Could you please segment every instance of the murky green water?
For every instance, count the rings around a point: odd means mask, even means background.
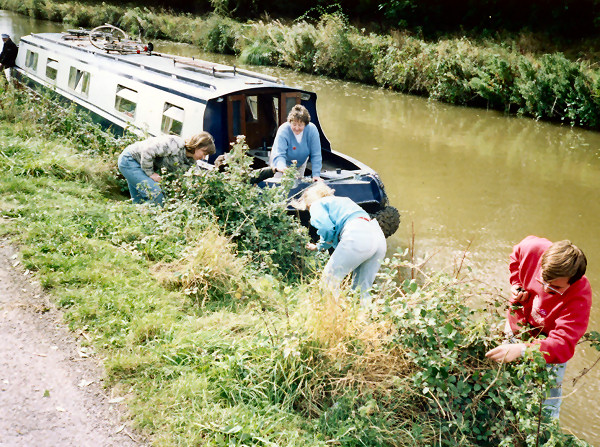
[[[348,154],[366,163],[380,173],[392,204],[401,210],[402,222],[398,232],[389,241],[390,252],[405,248],[411,239],[414,227],[417,254],[424,259],[433,255],[427,265],[452,272],[469,246],[467,261],[479,279],[493,288],[505,288],[508,281],[507,261],[512,246],[527,235],[534,234],[554,240],[569,239],[586,251],[589,266],[587,275],[596,291],[595,300],[600,289],[600,239],[598,235],[600,204],[597,194],[600,189],[600,133],[587,131],[515,117],[507,117],[497,112],[449,106],[372,87],[304,75],[281,69],[254,68],[281,77],[289,84],[317,92],[320,121],[334,149]],[[600,446],[600,416],[594,410],[600,397],[600,366],[579,380],[574,390],[572,380],[584,368],[590,367],[600,354],[596,351],[580,347],[567,370],[560,424],[592,444]],[[17,38],[31,32],[61,31],[62,25],[38,21],[0,11],[0,30],[11,33]],[[198,56],[201,52],[189,46],[163,43],[156,46],[158,51]],[[589,330],[600,330],[600,303],[596,303],[592,313]],[[216,55],[202,55],[208,59],[233,64],[236,60]]]

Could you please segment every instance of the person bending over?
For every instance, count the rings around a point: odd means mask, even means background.
[[[216,149],[213,138],[208,132],[201,132],[187,139],[177,136],[169,135],[154,137],[134,143],[126,147],[118,159],[118,167],[127,181],[133,203],[142,203],[148,201],[161,205],[163,201],[163,195],[160,187],[161,177],[158,173],[164,168],[169,172],[187,171],[191,167],[195,166],[197,161],[215,153]]]
[[[323,182],[319,182],[307,188],[298,201],[292,204],[299,209],[307,209],[310,214],[310,224],[316,228],[320,239],[317,244],[312,243],[306,244],[309,250],[327,249],[333,247],[334,251],[326,265],[323,274],[323,281],[330,289],[337,291],[345,277],[351,272],[353,277],[352,288],[359,290],[362,306],[368,306],[371,301],[369,292],[386,252],[386,239],[377,221],[373,219],[357,204],[347,197],[334,197],[334,190],[330,188]]]
[[[505,343],[487,352],[486,357],[498,362],[512,362],[523,356],[526,349],[535,348],[541,351],[548,365],[556,373],[557,387],[551,390],[543,405],[553,418],[559,418],[562,391],[561,385],[566,367],[566,362],[573,357],[576,344],[585,333],[589,322],[592,298],[592,291],[588,279],[584,276],[588,262],[583,252],[569,241],[565,240],[553,243],[546,239],[529,235],[514,247],[509,263],[511,291],[510,307],[507,313],[506,333],[512,339],[513,335],[526,333],[532,340],[528,342]]]

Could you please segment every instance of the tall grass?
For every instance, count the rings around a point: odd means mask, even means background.
[[[535,446],[538,423],[543,428],[542,440],[565,446],[585,445],[538,414],[546,388],[552,383],[540,353],[534,353],[524,362],[500,368],[484,359],[484,351],[498,342],[498,335],[489,329],[499,318],[493,305],[503,306],[496,296],[490,296],[490,307],[479,311],[467,305],[479,290],[467,278],[442,274],[414,275],[415,266],[399,254],[386,262],[380,274],[372,311],[361,309],[351,291],[336,297],[322,290],[314,274],[291,278],[281,273],[303,254],[290,252],[286,262],[258,262],[278,256],[266,247],[270,238],[274,248],[285,236],[300,243],[303,235],[284,217],[278,191],[260,194],[262,202],[255,202],[257,189],[247,184],[248,166],[241,143],[236,147],[226,183],[234,182],[238,210],[269,210],[281,234],[270,233],[258,220],[241,232],[229,229],[221,195],[229,190],[210,175],[195,174],[165,186],[168,206],[134,205],[112,191],[115,175],[115,154],[128,140],[106,136],[107,145],[81,145],[77,129],[96,135],[90,122],[66,126],[47,109],[54,105],[29,98],[26,94],[0,87],[0,98],[6,118],[0,121],[0,214],[4,220],[1,232],[20,244],[23,266],[36,274],[47,293],[54,298],[72,329],[86,332],[89,350],[105,360],[107,382],[113,393],[127,398],[132,423],[157,446],[207,445],[350,446],[426,446],[430,445],[495,446]],[[254,251],[235,238],[242,234],[260,238]],[[208,184],[217,195],[185,193]]]

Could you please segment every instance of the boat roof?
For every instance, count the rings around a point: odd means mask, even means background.
[[[159,83],[159,85],[176,87],[180,91],[201,99],[207,100],[238,92],[261,89],[270,89],[309,92],[285,85],[280,79],[267,75],[239,68],[188,57],[145,51],[139,53],[123,54],[117,51],[111,51],[94,46],[88,36],[83,37],[67,33],[40,33],[22,37],[20,42],[46,50],[50,53],[66,55],[85,64],[105,67],[110,63],[116,64],[110,71],[131,79],[138,78]]]

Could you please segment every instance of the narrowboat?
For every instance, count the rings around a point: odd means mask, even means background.
[[[217,153],[201,165],[210,168],[217,157],[227,152],[238,135],[245,135],[254,168],[258,169],[268,165],[270,152],[278,126],[286,121],[289,110],[296,104],[304,104],[311,116],[311,120],[318,128],[322,147],[323,163],[321,178],[341,196],[350,197],[378,220],[387,237],[395,232],[399,224],[399,214],[396,208],[390,206],[381,180],[376,172],[358,160],[333,150],[320,125],[316,107],[317,94],[289,86],[280,79],[240,68],[187,57],[155,52],[152,44],[131,39],[121,30],[109,24],[90,30],[71,30],[61,33],[32,34],[21,38],[14,76],[21,82],[32,87],[50,89],[90,113],[93,119],[116,132],[129,130],[142,136],[155,136],[163,134],[176,134],[185,137],[203,130],[214,136]],[[299,181],[290,194],[296,195],[310,185],[310,162],[306,171],[307,181]]]

